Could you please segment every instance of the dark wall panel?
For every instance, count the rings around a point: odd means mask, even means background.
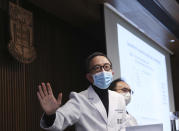
[[[171,56],[171,61],[172,75],[173,83],[174,91],[175,105],[176,111],[179,111],[179,104],[178,99],[179,101],[179,94],[178,96],[179,92],[179,87],[178,89],[179,85],[179,48],[176,48],[174,49],[175,51],[174,55]]]
[[[88,84],[85,78],[85,71],[84,62],[86,57],[91,53],[95,51],[101,51],[105,52],[104,39],[97,39],[91,36],[91,35],[88,31],[86,32],[82,29],[77,28],[70,25],[50,14],[28,3],[25,2],[20,4],[25,8],[33,12],[34,18],[34,45],[37,52],[37,58],[33,63],[29,64],[24,64],[20,63],[13,58],[9,53],[7,47],[9,38],[8,33],[8,15],[7,8],[0,6],[0,82],[0,89],[1,87],[0,96],[0,126],[2,131],[40,131],[39,121],[43,112],[41,108],[36,95],[37,89],[37,85],[41,82],[51,82],[52,86],[55,96],[57,96],[59,92],[63,91],[63,104],[68,100],[69,93],[72,91],[79,91],[83,90],[87,88]],[[70,127],[65,131],[73,131],[75,127]],[[0,0],[0,4],[6,1],[4,0]]]

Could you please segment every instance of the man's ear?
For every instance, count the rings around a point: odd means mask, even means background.
[[[112,75],[114,75],[114,72],[112,70]]]
[[[91,83],[93,83],[94,82],[92,77],[90,73],[87,73],[86,75],[86,79]]]

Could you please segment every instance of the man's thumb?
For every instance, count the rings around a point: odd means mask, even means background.
[[[60,106],[61,105],[62,97],[62,93],[59,93],[58,97],[57,102],[59,105]]]

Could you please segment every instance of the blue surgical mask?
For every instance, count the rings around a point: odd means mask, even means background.
[[[112,72],[108,72],[104,71],[105,72],[100,72],[95,74],[92,76],[94,81],[93,84],[94,85],[99,88],[102,89],[107,89],[111,83],[113,79],[113,77]]]

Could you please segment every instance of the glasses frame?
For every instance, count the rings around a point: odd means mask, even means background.
[[[120,90],[126,93],[127,92],[131,93],[129,94],[134,94],[134,91],[128,88],[125,87],[121,89],[118,89],[115,91]]]
[[[89,70],[91,73],[92,70],[96,72],[98,72],[102,71],[102,67],[105,71],[110,71],[112,69],[112,65],[108,63],[106,63],[102,66],[100,65],[96,65],[89,69],[91,70]],[[110,68],[106,70],[105,67],[107,65],[111,66],[110,67]],[[95,68],[99,67],[99,70],[95,69]]]

